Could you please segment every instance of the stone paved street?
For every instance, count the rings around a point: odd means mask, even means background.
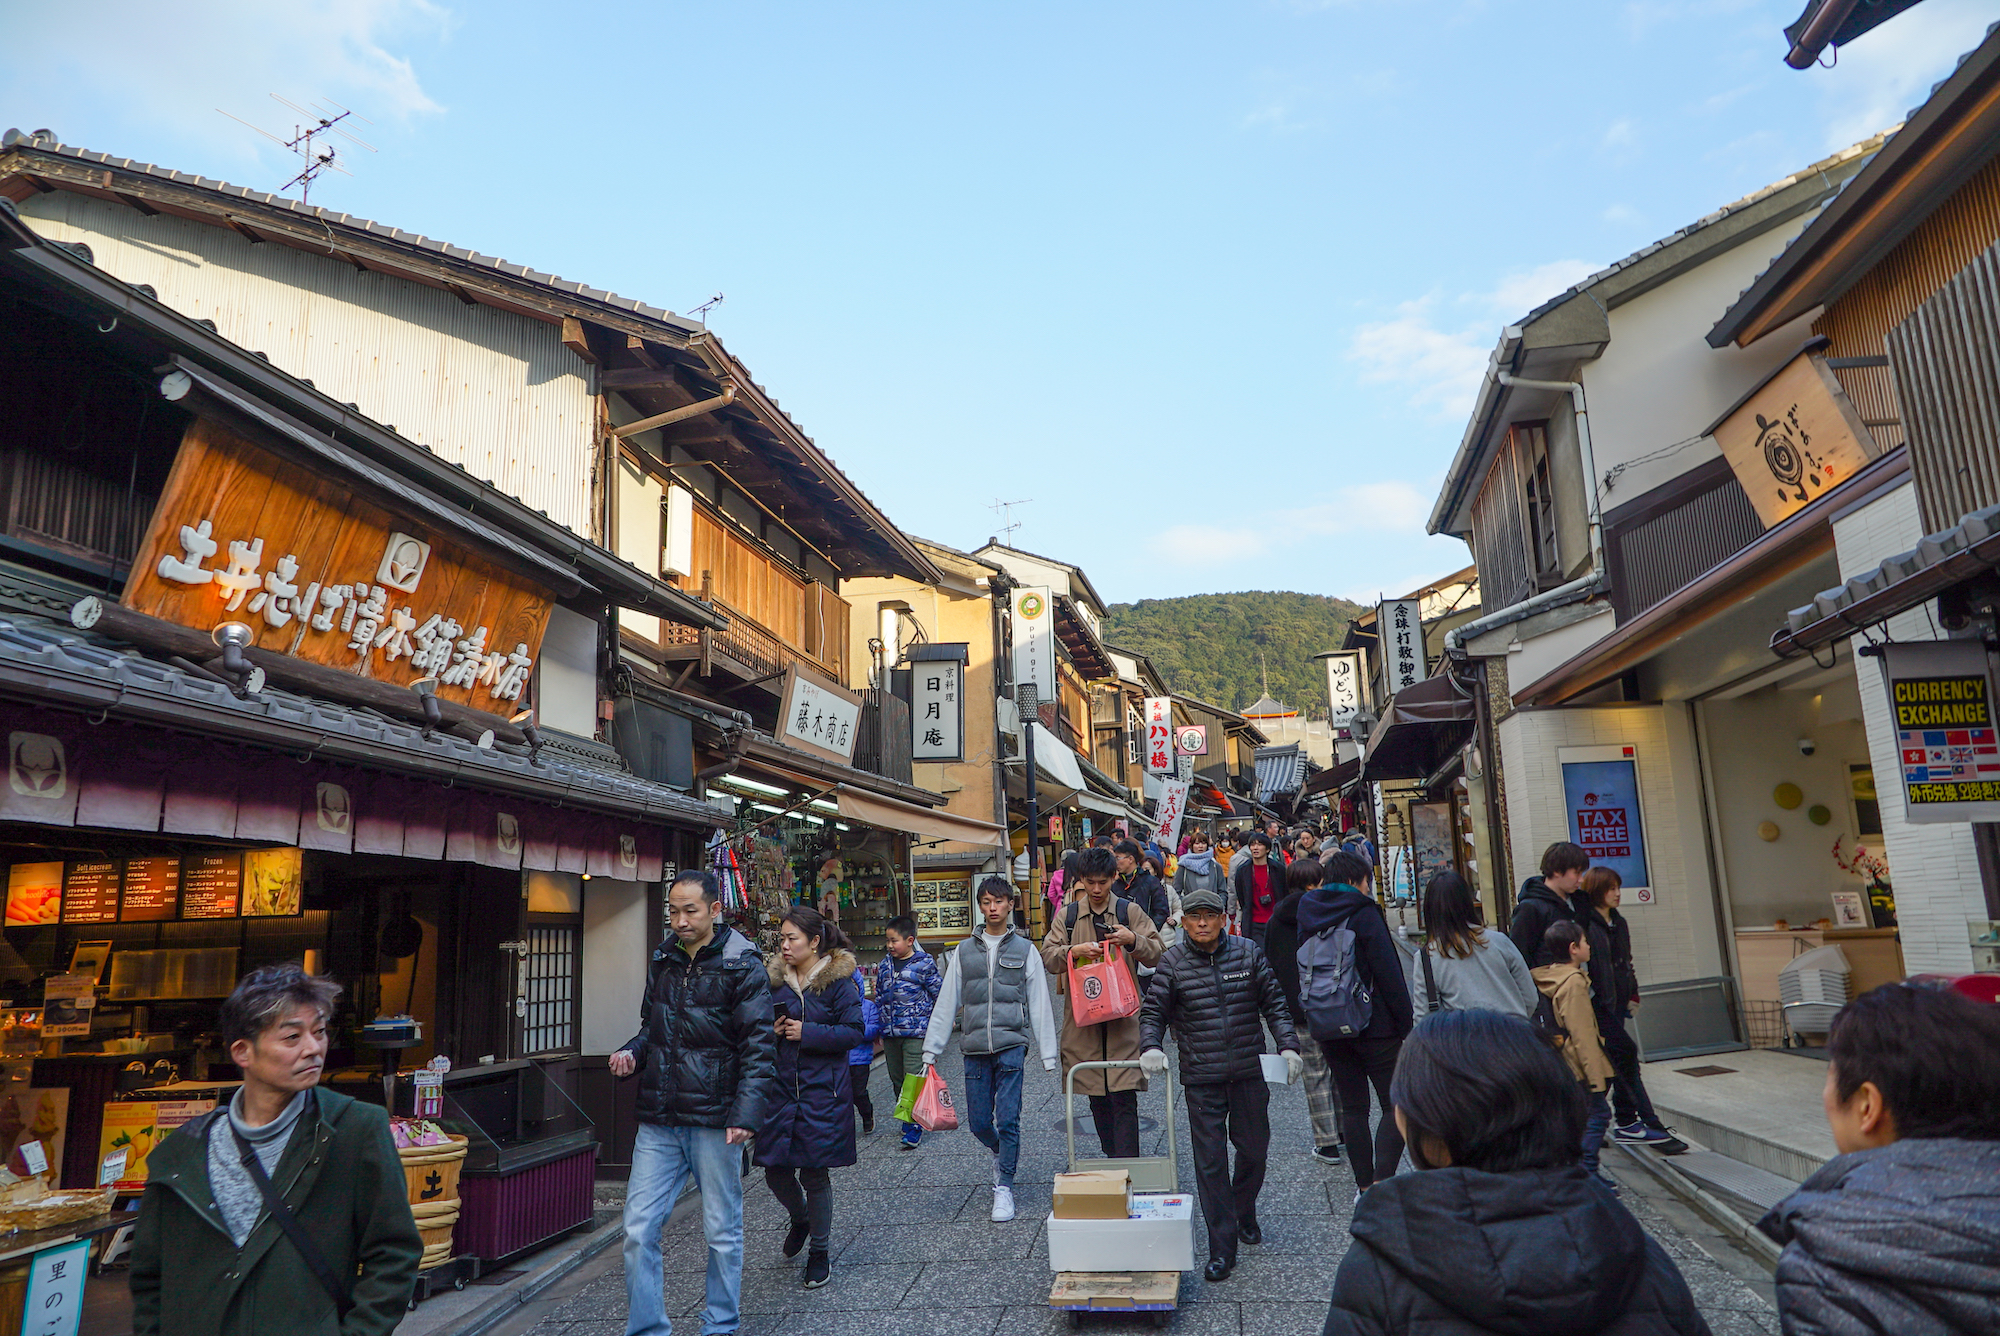
[[[1017,1220],[997,1225],[990,1221],[992,1159],[966,1131],[928,1137],[920,1150],[905,1153],[885,1126],[862,1140],[859,1164],[835,1173],[834,1267],[830,1284],[810,1293],[800,1285],[801,1262],[778,1255],[787,1218],[755,1172],[746,1183],[746,1249],[742,1332],[749,1336],[971,1336],[1066,1331],[1066,1320],[1046,1307],[1051,1282],[1044,1229],[1054,1175],[1066,1164],[1058,1079],[1032,1063],[1025,1091]],[[1310,1159],[1303,1091],[1273,1089],[1273,1155],[1260,1209],[1266,1242],[1245,1249],[1230,1280],[1212,1287],[1199,1278],[1206,1251],[1197,1213],[1196,1270],[1183,1278],[1176,1332],[1281,1336],[1319,1331],[1334,1271],[1344,1247],[1353,1188],[1351,1173]],[[1646,1175],[1628,1165],[1626,1200],[1677,1261],[1718,1336],[1775,1336],[1777,1323],[1756,1270],[1675,1201],[1649,1198]],[[619,1336],[626,1311],[622,1268],[614,1248],[578,1277],[534,1323],[513,1328],[543,1336]],[[666,1291],[678,1334],[699,1332],[704,1249],[694,1208],[686,1202],[668,1227]],[[1157,1089],[1140,1098],[1149,1152],[1164,1147],[1164,1103]],[[1150,1331],[1145,1321],[1101,1315],[1085,1319],[1088,1331]],[[1182,1185],[1193,1188],[1184,1124],[1179,1131]],[[1080,1147],[1095,1148],[1084,1102],[1078,1098]],[[956,1046],[944,1061],[954,1092],[962,1087]],[[877,1106],[885,1109],[886,1077],[874,1071]],[[1608,1151],[1606,1165],[1618,1172],[1623,1156]]]

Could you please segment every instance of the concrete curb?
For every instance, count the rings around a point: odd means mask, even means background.
[[[599,1254],[623,1236],[622,1211],[620,1217],[583,1236],[581,1240],[500,1293],[486,1303],[433,1332],[430,1336],[479,1336]]]
[[[1633,1147],[1620,1144],[1627,1160],[1641,1166],[1665,1187],[1706,1217],[1726,1235],[1733,1239],[1768,1269],[1775,1270],[1782,1249],[1736,1210],[1672,1165],[1670,1158],[1656,1153],[1641,1154]]]

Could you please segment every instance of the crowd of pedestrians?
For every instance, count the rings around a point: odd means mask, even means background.
[[[922,1144],[909,1099],[958,1036],[968,1130],[993,1157],[993,1221],[1012,1220],[1028,1049],[1050,1070],[1109,1060],[1132,1065],[1075,1072],[1106,1157],[1139,1156],[1138,1090],[1167,1069],[1171,1036],[1208,1245],[1205,1281],[1221,1285],[1264,1232],[1256,1209],[1270,1156],[1270,1082],[1305,1083],[1315,1157],[1353,1165],[1351,1242],[1333,1274],[1326,1333],[1708,1333],[1677,1266],[1623,1205],[1598,1160],[1605,1137],[1685,1151],[1647,1099],[1628,1022],[1640,996],[1616,878],[1569,843],[1550,846],[1503,933],[1485,924],[1470,886],[1443,872],[1423,888],[1426,940],[1408,976],[1371,887],[1372,847],[1255,831],[1239,844],[1234,873],[1198,839],[1168,869],[1157,851],[1110,841],[1074,853],[1042,943],[1021,932],[1014,886],[991,876],[976,891],[982,925],[938,966],[906,917],[889,924],[887,956],[866,975],[837,924],[803,904],[786,913],[773,959],[722,920],[713,875],[682,872],[666,896],[671,935],[651,957],[637,1033],[609,1061],[615,1076],[635,1079],[638,1126],[623,1222],[628,1336],[666,1336],[661,1233],[681,1188],[696,1183],[706,1244],[704,1334],[738,1330],[744,1247],[743,1181],[753,1163],[791,1223],[780,1247],[810,1289],[829,1280],[835,1179],[879,1121],[868,1087],[878,1043],[907,1148]],[[418,1260],[399,1164],[382,1111],[317,1088],[336,988],[288,964],[246,976],[222,1010],[227,1043],[245,1081],[230,1105],[183,1126],[156,1150],[132,1250],[135,1329],[139,1334],[312,1329],[385,1334],[395,1327]],[[1876,987],[1840,1010],[1829,1034],[1824,1104],[1838,1154],[1758,1224],[1782,1248],[1775,1289],[1785,1336],[2000,1332],[2000,1007],[1917,981]],[[1051,1000],[1081,961],[1126,971],[1137,1011],[1084,1024]]]

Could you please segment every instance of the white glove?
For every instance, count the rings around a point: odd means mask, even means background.
[[[1157,1076],[1164,1072],[1167,1066],[1167,1057],[1162,1049],[1152,1049],[1142,1053],[1138,1060],[1142,1072],[1149,1076]]]
[[[1287,1084],[1297,1084],[1301,1078],[1304,1070],[1303,1059],[1299,1053],[1287,1050],[1282,1053],[1287,1071]]]

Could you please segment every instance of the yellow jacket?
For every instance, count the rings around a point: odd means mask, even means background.
[[[1603,1048],[1591,999],[1591,989],[1587,973],[1578,966],[1566,963],[1535,968],[1532,974],[1542,994],[1550,998],[1558,1024],[1568,1031],[1569,1039],[1561,1051],[1576,1077],[1593,1092],[1603,1093],[1615,1072]]]

